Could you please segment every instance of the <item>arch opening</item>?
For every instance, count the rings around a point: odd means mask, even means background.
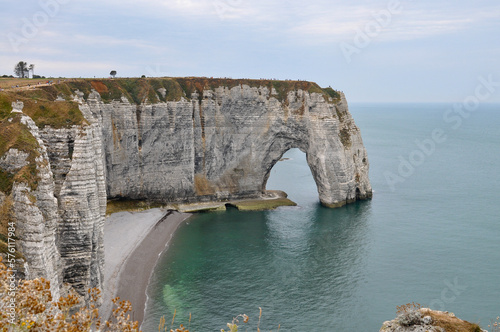
[[[269,191],[276,190],[283,191],[288,194],[288,198],[300,205],[314,204],[318,203],[318,189],[311,169],[308,163],[306,154],[298,148],[290,148],[279,158],[269,170],[264,180],[263,187],[264,191]]]

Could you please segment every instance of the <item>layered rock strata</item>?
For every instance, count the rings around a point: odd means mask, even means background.
[[[63,281],[72,285],[82,296],[89,287],[102,287],[104,257],[103,232],[106,209],[106,195],[101,132],[100,124],[83,104],[81,109],[90,124],[86,126],[60,129],[46,128],[41,132],[42,139],[48,147],[50,163],[55,180],[54,195],[57,199],[60,219],[58,226],[58,244],[64,273]]]
[[[11,220],[15,222],[17,241],[16,249],[24,256],[26,263],[20,266],[18,270],[21,277],[28,279],[43,277],[51,281],[51,291],[56,298],[60,295],[59,291],[62,285],[62,266],[58,248],[56,244],[58,226],[61,220],[58,211],[57,201],[54,195],[54,183],[46,147],[43,142],[38,128],[29,116],[22,115],[20,120],[22,124],[27,126],[39,145],[35,161],[38,178],[38,186],[34,191],[29,185],[23,182],[14,183],[11,194],[2,202],[10,207]],[[12,163],[15,167],[26,166],[27,153],[20,153],[17,162]]]
[[[323,204],[330,207],[337,207],[356,200],[371,197],[371,189],[368,177],[368,159],[360,134],[348,110],[344,95],[335,103],[331,103],[318,93],[310,93],[301,90],[288,92],[286,104],[273,97],[273,92],[266,87],[254,88],[243,85],[231,89],[220,87],[214,90],[203,91],[203,95],[193,93],[190,100],[184,99],[178,102],[134,105],[125,100],[104,104],[96,92],[89,96],[87,103],[92,110],[101,114],[106,164],[108,198],[146,199],[170,202],[189,202],[212,201],[260,197],[264,192],[271,169],[287,150],[297,147],[306,153],[308,162],[317,185],[320,199]]]
[[[104,257],[103,234],[106,206],[105,175],[103,162],[101,128],[99,122],[82,106],[82,110],[90,123],[89,125],[55,129],[50,127],[40,129],[29,116],[22,114],[20,122],[36,140],[38,146],[35,160],[36,170],[36,178],[32,180],[36,185],[21,181],[13,183],[10,195],[3,195],[2,208],[8,212],[4,216],[15,222],[16,227],[17,251],[23,258],[18,268],[18,277],[29,279],[43,277],[49,280],[54,298],[58,298],[63,284],[68,284],[85,297],[87,288],[102,287]],[[9,163],[11,172],[28,165],[26,152],[18,152],[14,148],[4,155],[11,159],[16,156],[16,160]],[[18,110],[22,110],[22,104],[18,103]]]

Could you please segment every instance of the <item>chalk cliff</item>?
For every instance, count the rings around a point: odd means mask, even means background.
[[[323,89],[311,82],[280,81],[230,80],[198,78],[157,79],[85,80],[68,82],[28,91],[0,93],[2,137],[0,167],[2,235],[7,221],[17,222],[19,261],[28,278],[42,276],[50,278],[55,291],[67,282],[81,294],[89,287],[102,287],[103,248],[102,239],[107,197],[170,203],[188,203],[260,198],[266,196],[266,183],[272,167],[289,148],[300,148],[305,154],[318,188],[320,202],[329,207],[338,207],[357,200],[370,198],[372,193],[368,176],[369,163],[359,130],[350,115],[344,95],[330,88]],[[12,139],[13,132],[21,138]],[[2,239],[5,248],[5,235]]]
[[[276,88],[265,86],[253,87],[243,84],[230,88],[224,86],[201,91],[194,91],[190,96],[179,101],[152,103],[131,104],[126,100],[104,103],[96,91],[90,94],[86,102],[94,112],[101,114],[107,173],[107,191],[109,197],[118,197],[167,201],[205,201],[259,197],[263,193],[270,170],[289,148],[299,148],[305,153],[317,185],[320,199],[323,204],[334,207],[371,196],[371,189],[368,177],[368,160],[359,131],[349,113],[344,95],[339,92],[335,99],[323,93],[305,91],[300,88],[282,92],[285,100],[280,100]]]

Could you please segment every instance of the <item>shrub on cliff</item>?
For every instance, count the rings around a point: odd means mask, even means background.
[[[421,307],[420,304],[412,302],[401,306],[397,306],[397,316],[396,320],[400,325],[405,326],[417,325],[421,322],[422,318],[421,312],[419,311]]]

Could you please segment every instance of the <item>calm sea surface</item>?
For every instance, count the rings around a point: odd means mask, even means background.
[[[281,331],[378,331],[382,323],[395,317],[396,306],[414,301],[435,309],[451,311],[461,318],[487,326],[500,312],[500,105],[483,105],[465,118],[449,112],[449,104],[351,104],[350,110],[361,131],[370,161],[370,177],[374,192],[374,199],[337,209],[328,209],[318,205],[317,190],[303,153],[294,148],[284,156],[290,158],[275,164],[267,188],[285,190],[299,206],[264,212],[240,212],[233,210],[198,215],[179,228],[167,252],[162,255],[149,287],[144,331],[157,331],[161,315],[169,322],[176,308],[176,322],[187,324],[192,312],[191,331],[219,331],[238,314],[245,313],[250,316],[248,331],[255,331],[260,306],[263,310],[261,330],[276,330],[281,323]]]

